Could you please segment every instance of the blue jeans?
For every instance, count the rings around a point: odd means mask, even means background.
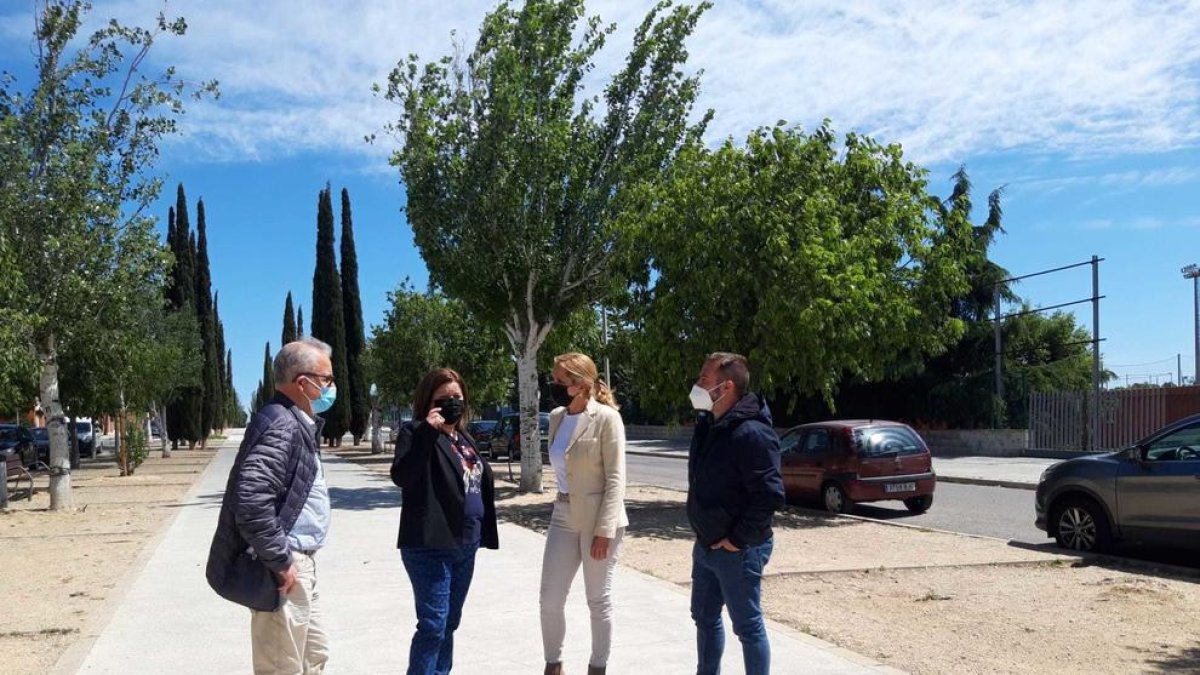
[[[410,648],[408,675],[446,675],[452,668],[454,634],[460,623],[464,603],[471,583],[478,543],[454,549],[401,548],[401,556],[413,588],[417,621],[417,626]]]
[[[770,668],[770,647],[763,619],[761,604],[761,575],[773,549],[773,539],[767,539],[764,543],[735,552],[701,547],[698,543],[694,545],[692,574],[691,613],[697,629],[698,666],[696,675],[715,675],[719,674],[725,639],[721,614],[723,606],[728,608],[733,630],[741,642],[746,675],[768,675]]]

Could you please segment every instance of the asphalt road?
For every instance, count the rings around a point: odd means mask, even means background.
[[[1050,542],[1034,525],[1033,490],[945,483],[938,483],[933,506],[926,514],[910,514],[899,500],[857,505],[855,515],[923,527],[994,537],[1036,545]],[[630,483],[655,485],[686,490],[686,461],[671,457],[653,457],[627,454],[627,475]]]
[[[1023,545],[1030,545],[1056,551],[1053,541],[1034,525],[1034,490],[939,482],[936,489],[933,507],[925,514],[915,515],[908,512],[899,500],[856,505],[855,515],[875,519],[934,529],[993,537]],[[629,454],[627,458],[627,477],[630,484],[646,484],[686,490],[686,460],[667,456],[657,457]],[[1154,563],[1200,568],[1200,555],[1185,551],[1126,547],[1117,552],[1121,556]],[[645,442],[630,442],[630,450],[644,450],[662,446]],[[686,449],[686,445],[675,443],[672,449]],[[820,504],[808,505],[817,510]]]

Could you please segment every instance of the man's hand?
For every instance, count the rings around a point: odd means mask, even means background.
[[[298,580],[298,571],[294,562],[288,569],[281,573],[276,573],[280,580],[279,591],[286,595],[294,588]]]
[[[737,552],[740,550],[732,544],[728,538],[724,538],[711,546],[710,548],[714,550],[721,549],[731,552]]]
[[[609,553],[610,543],[612,539],[607,537],[595,536],[591,546],[591,556],[596,560],[602,560],[607,558]]]

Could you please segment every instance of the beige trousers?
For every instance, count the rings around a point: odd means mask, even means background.
[[[297,582],[285,597],[279,609],[273,612],[251,611],[251,625],[253,666],[255,675],[318,675],[323,672],[328,656],[328,639],[323,627],[318,600],[316,565],[313,557],[293,551],[293,557],[298,573]]]
[[[561,663],[566,629],[565,606],[570,588],[578,570],[582,566],[586,597],[591,619],[591,653],[589,666],[606,667],[611,648],[613,609],[611,599],[612,578],[624,529],[620,527],[610,545],[608,558],[601,560],[592,559],[591,553],[592,537],[583,535],[570,527],[570,504],[565,501],[555,501],[543,558],[540,594],[540,616],[545,659],[547,663]]]

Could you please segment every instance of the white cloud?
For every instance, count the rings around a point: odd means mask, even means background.
[[[1153,168],[1057,177],[1042,176],[1022,178],[1012,181],[1011,185],[1025,189],[1032,188],[1046,194],[1053,194],[1071,188],[1086,186],[1108,188],[1106,194],[1149,188],[1173,186],[1200,183],[1200,167],[1182,165]]]
[[[691,66],[704,69],[701,105],[717,111],[710,135],[743,137],[749,129],[784,119],[810,127],[829,117],[839,131],[855,130],[900,143],[921,162],[964,161],[977,154],[1009,150],[1095,156],[1161,151],[1200,145],[1200,0],[1072,2],[1057,0],[925,2],[811,0],[725,0],[708,12],[690,43]],[[394,116],[392,107],[372,97],[369,86],[384,79],[397,60],[413,51],[428,59],[447,53],[452,29],[469,43],[491,2],[480,0],[349,0],[337,3],[264,1],[194,0],[169,4],[168,14],[185,14],[191,26],[187,38],[164,43],[156,58],[179,65],[184,76],[222,81],[222,100],[194,107],[187,120],[187,142],[212,159],[263,158],[305,151],[342,150],[379,157],[385,150],[366,146],[360,140]],[[634,27],[653,2],[649,0],[597,0],[588,9],[621,26],[600,59],[596,82],[620,65]],[[145,22],[160,9],[160,0],[97,1],[96,13]],[[16,34],[28,35],[28,14],[9,14],[0,23],[0,37],[7,50]],[[1190,177],[1141,176],[1149,181],[1195,180]]]

